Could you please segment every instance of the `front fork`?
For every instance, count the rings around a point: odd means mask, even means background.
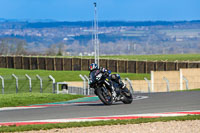
[[[113,101],[116,101],[117,97],[117,93],[116,93],[115,89],[112,84],[105,80],[106,87],[107,87],[112,91]]]

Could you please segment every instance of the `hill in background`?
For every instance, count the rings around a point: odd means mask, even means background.
[[[200,53],[200,20],[194,21],[146,21],[142,22],[122,21],[105,21],[99,22],[99,33],[100,49],[100,53],[106,55],[113,54],[111,55],[126,54],[166,54],[189,53]],[[92,34],[92,21],[66,22],[56,22],[52,20],[47,20],[39,22],[35,21],[30,21],[10,20],[0,19],[0,54],[46,54],[53,55],[57,54],[74,55],[93,55]]]

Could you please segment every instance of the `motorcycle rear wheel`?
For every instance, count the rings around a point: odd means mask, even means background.
[[[103,88],[98,88],[96,91],[97,95],[102,102],[106,105],[111,105],[113,102],[113,98],[112,93],[108,88],[107,91],[109,92],[106,93]]]

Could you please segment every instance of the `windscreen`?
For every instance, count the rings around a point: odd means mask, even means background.
[[[96,81],[96,76],[101,72],[98,70],[94,70],[92,72],[91,71],[89,76],[90,82],[92,82],[92,83]]]

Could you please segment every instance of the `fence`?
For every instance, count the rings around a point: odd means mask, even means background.
[[[28,74],[22,75],[17,75],[13,74],[11,75],[0,75],[0,94],[5,94],[24,93],[62,93],[75,94],[86,95],[90,95],[94,94],[94,91],[91,89],[87,88],[87,91],[86,88],[72,86],[66,82],[56,82],[56,81],[51,75],[47,76],[31,75],[26,75]],[[67,85],[67,89],[62,86],[59,85]]]
[[[59,58],[39,57],[33,57],[13,56],[0,56],[0,68],[7,68],[24,69],[33,70],[38,69],[43,70],[47,70],[64,71],[62,70],[71,71],[75,71],[88,70],[88,66],[95,61],[92,59],[70,58]],[[149,73],[152,71],[167,71],[180,70],[180,68],[200,68],[200,62],[179,62],[153,61],[142,61],[122,60],[100,59],[100,66],[107,68],[114,72],[125,73]]]
[[[49,76],[42,76],[36,75],[38,76],[28,75],[17,75],[13,74],[11,75],[0,75],[1,79],[0,80],[0,94],[4,94],[21,93],[33,92],[48,93],[52,93],[53,91],[52,81],[47,77]]]
[[[192,68],[188,69],[180,69],[180,71],[152,71],[151,74],[151,80],[136,80],[132,81],[133,87],[135,91],[144,92],[163,92],[172,91],[183,90],[196,89],[200,88],[200,69],[198,68]]]
[[[143,79],[145,80],[134,80],[130,81],[128,78],[124,79],[124,82],[126,82],[126,86],[131,90],[132,90],[136,93],[140,93],[143,92],[147,93],[154,92],[166,92],[183,90],[196,89],[200,88],[200,68],[191,68],[189,69],[180,69],[180,71],[152,71],[151,74],[151,79],[149,80],[146,78]],[[69,82],[69,84],[73,85],[73,86],[85,88],[87,92],[87,89],[90,87],[87,87],[86,77],[84,80],[83,78],[83,82]],[[83,77],[82,75],[81,78]]]

